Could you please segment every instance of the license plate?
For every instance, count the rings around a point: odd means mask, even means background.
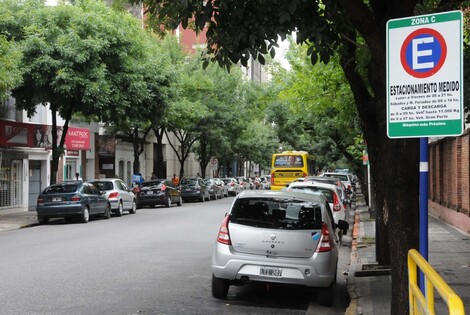
[[[153,191],[148,191],[147,194],[149,195],[153,195]]]
[[[60,197],[53,197],[52,200],[52,202],[57,202],[62,201],[62,198]]]
[[[282,277],[282,269],[278,268],[265,267],[261,267],[260,270],[260,275],[264,276],[275,277]]]

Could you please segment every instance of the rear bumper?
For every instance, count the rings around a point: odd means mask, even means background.
[[[167,196],[163,194],[161,195],[139,195],[138,201],[138,205],[141,206],[150,205],[148,206],[159,205],[166,205],[167,203]]]
[[[183,200],[189,200],[202,199],[203,193],[199,191],[196,191],[192,192],[181,192],[181,196]]]
[[[79,215],[83,214],[85,207],[81,204],[69,204],[65,205],[64,204],[60,205],[51,205],[37,206],[36,210],[38,217],[50,218],[61,217],[66,217]]]
[[[299,285],[322,288],[330,286],[335,281],[337,269],[338,255],[337,250],[315,254],[308,258],[281,258],[283,257],[269,258],[262,255],[242,254],[234,252],[231,246],[216,243],[213,251],[211,269],[215,277],[234,281],[239,280],[244,280],[277,283]],[[269,267],[282,269],[282,277],[272,277],[260,274],[260,267]]]

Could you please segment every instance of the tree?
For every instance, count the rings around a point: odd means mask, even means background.
[[[363,144],[356,139],[362,139],[362,132],[360,128],[358,115],[355,106],[353,96],[339,63],[337,56],[333,56],[331,61],[327,65],[317,64],[312,68],[310,61],[306,56],[306,47],[292,46],[288,53],[288,58],[291,65],[291,71],[278,77],[274,75],[276,80],[282,87],[278,95],[280,99],[288,103],[288,125],[299,126],[302,130],[301,135],[310,138],[306,142],[315,147],[311,151],[317,158],[317,165],[321,170],[326,168],[330,169],[339,168],[338,160],[346,160],[347,168],[352,169],[359,177],[364,188],[366,184],[363,174],[362,155]],[[278,120],[283,118],[276,116]]]
[[[21,81],[21,71],[19,66],[21,58],[21,54],[20,50],[15,43],[7,40],[4,36],[0,34],[0,99],[7,96],[8,91],[18,85]]]
[[[126,14],[114,12],[101,2],[82,0],[72,6],[67,4],[51,7],[41,6],[30,18],[32,23],[25,27],[25,36],[21,42],[23,55],[22,63],[23,75],[23,83],[11,92],[17,101],[17,108],[26,110],[29,116],[33,114],[38,104],[49,105],[52,112],[52,150],[51,183],[55,183],[59,159],[64,151],[64,143],[70,121],[74,113],[80,112],[84,116],[101,117],[111,105],[117,104],[127,106],[126,97],[132,92],[137,99],[146,94],[146,86],[142,82],[138,67],[140,52],[136,47],[141,47],[135,39],[135,34],[140,29],[136,21]],[[61,139],[57,139],[57,114],[65,120]]]
[[[418,214],[419,144],[417,139],[390,140],[386,134],[386,82],[385,37],[386,23],[389,19],[413,15],[416,9],[437,11],[457,7],[466,1],[446,1],[430,2],[429,7],[423,7],[418,0],[400,0],[388,2],[374,0],[370,1],[351,0],[320,2],[301,0],[244,1],[240,0],[226,1],[198,1],[143,0],[150,14],[169,28],[175,28],[180,22],[185,28],[192,19],[197,31],[207,26],[207,65],[210,59],[228,68],[233,63],[241,62],[244,66],[251,56],[264,63],[264,53],[274,55],[279,34],[282,38],[295,31],[297,44],[305,43],[310,46],[307,53],[314,65],[318,61],[328,63],[335,52],[339,52],[341,66],[350,85],[361,121],[361,127],[368,145],[372,176],[376,179],[374,189],[377,203],[378,257],[379,263],[392,263],[392,314],[404,314],[408,312],[408,285],[406,276],[407,262],[407,253],[410,248],[418,248]],[[393,188],[389,186],[390,179],[396,183]]]

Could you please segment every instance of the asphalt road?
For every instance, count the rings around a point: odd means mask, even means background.
[[[148,209],[139,209],[135,215],[126,214],[122,217],[113,217],[109,220],[98,219],[92,220],[87,224],[75,223],[70,224],[60,221],[45,225],[1,233],[0,238],[0,314],[305,314],[307,310],[323,314],[343,314],[348,304],[345,277],[342,273],[349,263],[349,248],[341,246],[335,305],[330,308],[320,307],[315,300],[316,293],[304,288],[254,285],[230,288],[228,299],[223,301],[212,298],[210,266],[212,247],[222,220],[232,201],[232,197],[220,200],[201,203],[186,203],[181,207]]]

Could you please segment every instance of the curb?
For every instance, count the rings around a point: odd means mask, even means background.
[[[359,300],[360,296],[359,287],[356,286],[356,281],[355,276],[356,270],[358,266],[358,255],[357,248],[358,240],[360,232],[359,230],[360,222],[359,212],[357,210],[357,203],[354,212],[354,222],[352,232],[351,248],[350,261],[350,266],[348,275],[347,280],[347,288],[350,299],[350,304],[346,310],[345,315],[357,315],[362,313]]]

